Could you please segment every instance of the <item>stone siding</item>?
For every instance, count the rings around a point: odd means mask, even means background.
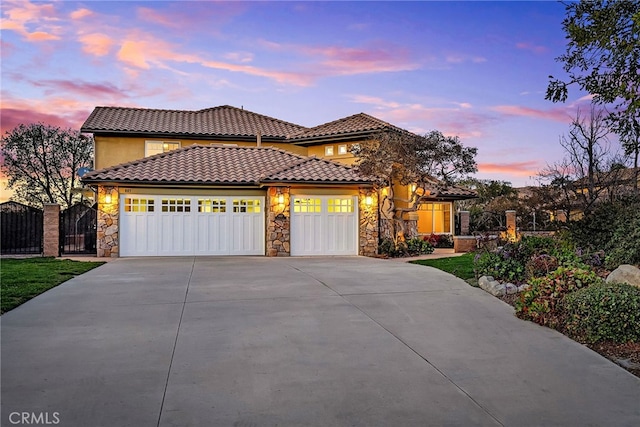
[[[97,257],[119,257],[119,194],[118,187],[98,186],[98,206],[97,229]],[[107,194],[111,197],[110,203],[106,203]]]
[[[267,204],[266,248],[266,255],[271,257],[280,256],[290,256],[290,223],[290,187],[270,187],[267,193]],[[280,203],[280,197],[282,197],[282,203]]]
[[[376,191],[372,189],[360,189],[359,194],[359,255],[368,256],[373,256],[377,255],[379,234],[378,225],[378,196]],[[367,197],[370,197],[370,204],[367,203]]]

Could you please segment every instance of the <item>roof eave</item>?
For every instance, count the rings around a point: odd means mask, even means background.
[[[173,139],[192,140],[219,140],[245,142],[255,142],[258,135],[229,135],[207,134],[188,134],[184,133],[131,131],[121,130],[106,130],[86,128],[81,128],[81,133],[91,133],[95,136],[131,136],[151,138],[165,138],[169,137]],[[261,135],[261,142],[277,142],[288,143],[287,136],[269,136]]]

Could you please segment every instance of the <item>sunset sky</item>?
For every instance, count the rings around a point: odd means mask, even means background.
[[[553,59],[564,52],[566,42],[560,25],[565,13],[562,3],[549,1],[531,2],[290,2],[48,1],[38,2],[2,0],[2,65],[2,133],[21,123],[42,122],[78,129],[95,106],[130,106],[150,108],[194,110],[222,105],[231,105],[306,126],[314,126],[362,111],[419,134],[435,129],[449,135],[458,135],[465,145],[478,147],[479,178],[509,180],[516,186],[535,184],[536,172],[562,157],[558,136],[568,132],[570,120],[579,106],[588,106],[586,95],[573,90],[566,104],[554,104],[543,99],[549,75],[562,76],[561,64]]]

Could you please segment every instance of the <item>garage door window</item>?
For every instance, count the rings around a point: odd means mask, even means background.
[[[226,213],[226,200],[222,199],[198,199],[198,212],[203,213]]]
[[[233,213],[261,213],[260,201],[259,199],[233,199]]]
[[[294,201],[294,205],[293,207],[294,213],[321,213],[321,199],[309,198],[296,198]]]
[[[162,212],[190,212],[190,199],[162,199]]]
[[[328,204],[327,208],[329,213],[352,213],[354,208],[353,205],[353,201],[351,198],[347,199],[343,198],[334,198],[328,200]]]
[[[154,212],[154,199],[138,198],[125,198],[124,203],[124,212]]]

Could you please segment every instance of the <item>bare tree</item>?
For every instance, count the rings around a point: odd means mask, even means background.
[[[72,130],[65,130],[40,123],[27,125],[21,124],[4,135],[0,151],[3,161],[1,170],[8,178],[8,187],[13,189],[15,199],[40,208],[44,203],[58,203],[64,208],[70,207],[79,196],[71,190],[79,186],[78,168],[91,166],[93,154],[93,139]]]
[[[608,136],[610,132],[603,110],[592,107],[588,116],[583,115],[579,110],[572,122],[569,134],[560,136],[560,145],[564,148],[565,156],[562,161],[549,165],[539,173],[539,177],[548,191],[554,198],[550,203],[570,214],[572,209],[578,209],[587,214],[593,209],[595,203],[606,197],[611,198],[618,194],[621,183],[621,168],[613,166],[625,162],[612,148]]]

